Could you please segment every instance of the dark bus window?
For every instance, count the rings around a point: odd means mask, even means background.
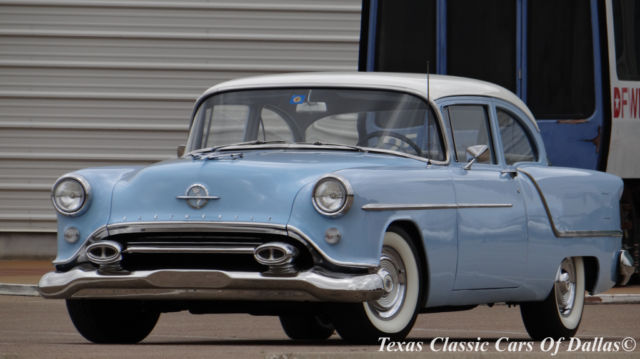
[[[614,33],[615,37],[616,61],[618,79],[625,80],[640,81],[640,4],[635,0],[618,0],[613,2]]]
[[[380,0],[378,6],[377,46],[375,56],[375,71],[427,73],[427,62],[429,62],[430,72],[435,72],[436,66],[436,21],[435,0],[404,1]]]
[[[537,119],[580,119],[589,117],[593,113],[595,106],[592,37],[590,14],[590,5],[588,0],[537,0],[528,2],[528,38],[527,61],[528,68],[527,91],[527,103]]]
[[[448,0],[447,7],[447,74],[463,76],[484,80],[499,84],[516,93],[516,0]]]

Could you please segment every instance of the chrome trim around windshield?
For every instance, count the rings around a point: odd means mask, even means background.
[[[518,168],[517,171],[524,174],[529,178],[536,189],[540,198],[551,226],[551,228],[555,236],[559,238],[578,238],[601,237],[622,237],[623,235],[622,231],[609,230],[605,231],[597,230],[568,231],[562,231],[557,228],[554,221],[549,207],[541,188],[533,176],[524,170]]]
[[[449,204],[394,204],[374,203],[362,205],[361,209],[367,211],[379,211],[402,210],[429,210],[452,209],[481,208],[508,208],[514,205],[507,203],[471,203]]]

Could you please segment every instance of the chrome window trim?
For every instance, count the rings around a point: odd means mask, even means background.
[[[559,238],[579,238],[602,237],[622,237],[623,235],[622,231],[617,231],[613,230],[607,231],[592,230],[572,231],[560,231],[556,226],[545,197],[539,185],[532,175],[522,169],[518,168],[517,171],[525,175],[529,178],[536,189],[540,198],[551,226],[551,228],[555,236]]]
[[[57,179],[51,188],[51,193],[50,197],[54,207],[58,213],[65,216],[69,216],[73,217],[78,216],[84,213],[88,208],[92,197],[91,193],[92,191],[91,187],[89,183],[84,177],[79,175],[72,174],[70,175],[65,175]],[[58,184],[67,179],[76,180],[83,188],[84,192],[84,200],[82,204],[78,210],[72,212],[68,212],[61,209],[57,204],[55,200],[55,189],[58,185]]]
[[[482,208],[508,208],[514,206],[509,203],[481,203],[437,204],[402,204],[370,203],[362,206],[361,209],[367,211],[380,211],[403,210],[429,210],[452,209]]]

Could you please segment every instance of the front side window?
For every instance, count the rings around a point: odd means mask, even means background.
[[[502,109],[497,109],[497,116],[504,152],[506,163],[509,165],[519,162],[532,162],[537,160],[537,151],[531,137],[520,122],[510,113]]]
[[[455,154],[458,162],[467,162],[469,159],[466,150],[469,147],[477,145],[487,145],[489,148],[490,156],[479,158],[477,162],[495,164],[495,154],[493,149],[488,114],[486,106],[480,105],[452,105],[445,109],[449,119],[455,148]]]
[[[289,146],[298,144],[305,145],[341,145],[398,152],[427,158],[438,161],[444,161],[446,157],[440,127],[433,110],[422,98],[406,93],[380,90],[356,89],[301,88],[268,89],[233,91],[214,95],[200,104],[193,121],[187,146],[188,151],[252,142],[262,144],[270,142]]]

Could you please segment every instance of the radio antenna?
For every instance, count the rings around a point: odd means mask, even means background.
[[[431,62],[427,61],[426,85],[427,98],[427,102],[428,104],[430,100],[429,96],[430,96],[429,86],[430,72],[430,63]],[[431,145],[430,141],[431,137],[429,134],[429,130],[430,124],[431,121],[429,117],[430,117],[431,111],[427,111],[427,144],[427,148],[431,150]],[[431,165],[431,160],[430,156],[427,156],[427,166]],[[429,103],[427,106],[431,107],[430,106]]]
[[[429,86],[430,68],[430,63],[431,62],[427,61],[426,82],[427,98],[428,102],[429,100]]]

